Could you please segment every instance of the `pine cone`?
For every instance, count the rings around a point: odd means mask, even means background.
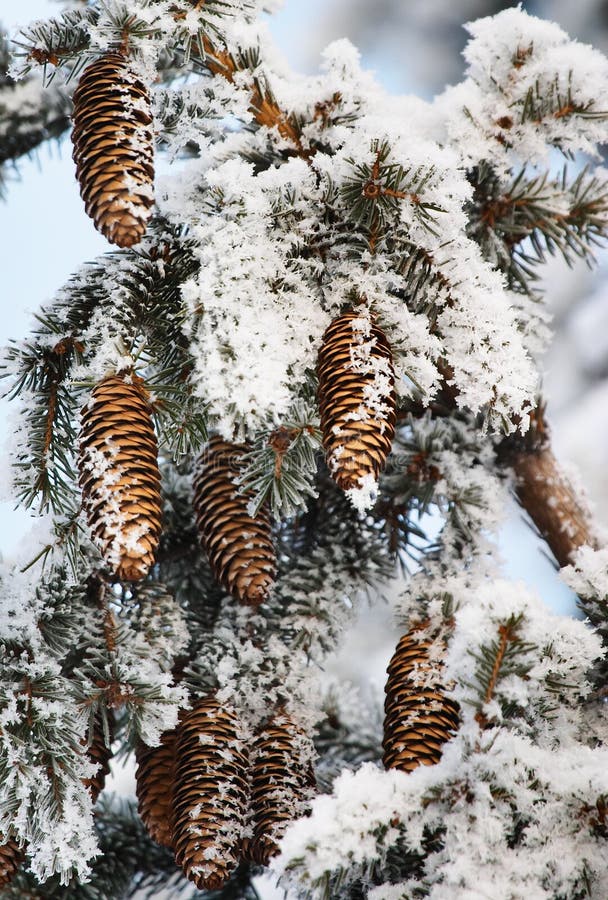
[[[275,553],[272,541],[270,516],[267,510],[262,508],[254,519],[247,513],[247,505],[252,496],[250,491],[239,495],[235,480],[243,469],[239,457],[248,450],[245,446],[231,444],[216,436],[211,441],[199,461],[193,484],[194,491],[193,502],[200,539],[209,559],[215,578],[242,603],[255,606],[265,600],[273,583],[276,569]]]
[[[432,641],[419,636],[419,629],[413,629],[402,637],[389,664],[386,691],[383,749],[383,762],[386,769],[395,768],[405,772],[413,771],[419,764],[429,765],[436,764],[440,759],[443,745],[457,729],[459,724],[459,709],[457,704],[445,695],[445,689],[441,682],[441,663],[430,659],[429,652]]]
[[[111,242],[121,247],[131,247],[143,238],[153,202],[154,154],[153,121],[147,88],[132,71],[126,58],[118,53],[107,53],[86,68],[73,95],[73,158],[76,165],[76,174],[87,214],[92,217],[96,228]]]
[[[177,730],[176,763],[173,797],[173,814],[174,818],[173,841],[176,861],[183,869],[187,877],[201,890],[219,890],[237,865],[247,794],[247,763],[236,715],[230,708],[221,706],[214,698],[206,698],[185,715]]]
[[[344,490],[360,489],[370,477],[376,482],[390,451],[395,428],[394,372],[390,347],[382,330],[362,312],[350,310],[333,321],[325,332],[318,359],[318,394],[324,449],[329,470],[339,487]]]
[[[577,551],[585,544],[597,550],[600,544],[589,508],[558,462],[551,447],[549,427],[545,417],[545,405],[541,403],[530,413],[530,425],[524,436],[516,433],[505,438],[498,447],[499,459],[511,467],[515,478],[515,492],[518,500],[529,516],[554,555],[560,567],[564,567],[574,562]]]
[[[308,790],[315,783],[309,759],[303,760],[303,747],[306,737],[296,730],[290,719],[283,715],[275,718],[264,730],[256,741],[253,752],[252,781],[250,804],[253,829],[253,837],[244,840],[241,849],[243,860],[266,866],[272,856],[279,852],[278,844],[290,822],[302,814]]]
[[[84,780],[84,784],[89,788],[93,803],[94,805],[105,785],[105,780],[110,771],[110,762],[112,758],[111,746],[106,745],[104,730],[101,715],[97,715],[95,719],[92,736],[91,743],[87,745],[86,740],[82,742],[86,747],[86,752],[90,760],[98,765],[96,773],[90,778]],[[112,737],[111,732],[109,736],[111,743]]]
[[[3,842],[0,835],[0,889],[8,886],[16,874],[24,859],[25,853],[13,838]]]
[[[117,375],[108,375],[94,388],[91,400],[83,410],[79,447],[78,464],[84,505],[88,521],[105,561],[121,581],[135,581],[144,577],[153,563],[160,537],[161,516],[160,476],[157,458],[157,444],[151,417],[147,392],[140,379],[132,374],[130,382]]]
[[[151,748],[141,743],[136,750],[136,790],[139,814],[151,838],[159,844],[168,848],[173,849],[172,828],[172,789],[175,778],[175,764],[176,730],[164,732],[159,746]]]

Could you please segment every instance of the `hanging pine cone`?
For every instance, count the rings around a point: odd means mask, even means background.
[[[97,772],[90,778],[84,779],[84,783],[89,789],[94,805],[105,785],[105,780],[110,771],[110,763],[112,756],[111,746],[112,736],[112,727],[110,731],[107,744],[101,715],[97,715],[93,727],[90,745],[83,741],[86,746],[86,753],[90,760],[97,765]]]
[[[177,730],[175,777],[173,795],[173,841],[176,861],[190,880],[201,890],[219,890],[238,863],[238,849],[241,838],[247,793],[247,763],[236,714],[230,708],[221,706],[214,698],[206,698],[185,715]]]
[[[153,121],[147,88],[133,72],[127,59],[121,53],[107,53],[86,68],[73,95],[73,158],[76,165],[76,174],[87,214],[93,219],[95,226],[110,242],[122,247],[129,247],[139,242],[144,234],[153,203],[154,154]]]
[[[402,637],[389,664],[386,691],[383,749],[383,762],[386,769],[395,768],[405,772],[411,772],[421,764],[428,765],[436,764],[440,759],[443,745],[457,729],[459,724],[458,704],[445,695],[445,689],[441,682],[441,662],[431,659],[429,652],[432,640],[420,637],[419,629],[413,629]]]
[[[253,519],[246,510],[252,495],[250,491],[239,495],[235,480],[243,469],[239,458],[248,450],[245,446],[229,443],[216,436],[211,441],[199,460],[193,484],[193,502],[200,539],[209,559],[215,578],[242,603],[255,606],[265,600],[273,583],[276,569],[275,553],[272,540],[270,516],[264,507]]]
[[[326,330],[318,359],[318,395],[324,448],[330,473],[342,490],[360,489],[370,480],[377,481],[391,447],[395,426],[394,372],[390,347],[384,334],[371,317],[353,309],[335,319]]]
[[[0,889],[8,886],[16,874],[24,859],[25,854],[13,838],[3,842],[0,835]]]
[[[151,838],[159,844],[171,849],[173,845],[172,830],[172,788],[175,776],[175,762],[176,730],[170,730],[162,735],[160,745],[152,748],[142,743],[136,748],[136,790],[139,814]]]
[[[148,395],[140,379],[132,374],[127,382],[123,376],[109,374],[94,388],[91,400],[83,410],[79,443],[78,465],[84,505],[89,525],[105,561],[120,581],[135,581],[144,577],[153,563],[160,537],[161,516],[160,476],[157,458],[157,444],[151,417]]]
[[[290,822],[302,814],[306,797],[314,782],[310,759],[312,755],[307,746],[306,736],[297,730],[289,718],[281,714],[268,724],[255,742],[251,775],[252,781],[250,803],[253,836],[244,840],[242,846],[242,856],[246,861],[268,866],[270,858],[279,852],[278,844]]]
[[[511,467],[515,476],[514,485],[517,498],[552,551],[560,567],[572,564],[580,547],[587,545],[597,550],[600,544],[589,508],[581,498],[578,486],[573,485],[556,458],[551,447],[549,427],[545,417],[545,405],[540,403],[530,414],[530,425],[524,436],[517,433],[507,436],[499,446],[499,459]]]

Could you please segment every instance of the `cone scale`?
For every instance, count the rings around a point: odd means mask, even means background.
[[[0,889],[8,886],[18,871],[25,856],[24,852],[12,838],[4,842],[0,836]]]
[[[91,744],[82,743],[86,746],[86,753],[89,759],[98,766],[94,776],[84,779],[84,783],[88,788],[94,805],[105,785],[106,778],[110,771],[110,762],[112,758],[112,748],[106,744],[105,736],[101,716],[97,716],[94,723]],[[110,742],[113,734],[109,734]]]
[[[76,175],[87,214],[93,219],[96,228],[112,243],[122,247],[130,247],[139,242],[144,235],[153,204],[154,152],[153,120],[147,88],[134,73],[126,57],[119,53],[108,53],[86,67],[73,96],[73,158],[76,165]]]

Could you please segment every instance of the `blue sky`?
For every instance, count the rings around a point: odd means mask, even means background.
[[[3,238],[0,244],[0,268],[3,285],[3,315],[0,321],[0,344],[5,345],[11,338],[20,339],[28,333],[32,313],[54,293],[80,265],[109,249],[108,244],[95,230],[90,219],[84,214],[71,161],[71,145],[69,138],[42,149],[37,157],[20,162],[18,176],[10,186],[7,200],[0,208]],[[518,511],[514,508],[498,542],[506,559],[505,574],[537,587],[548,602],[559,612],[571,611],[573,607],[572,595],[559,580],[543,552],[544,546],[520,520]],[[295,68],[304,69],[305,61],[301,48],[306,45],[305,32],[315,27],[315,10],[321,8],[322,0],[287,0],[281,13],[274,17],[272,25],[276,40]],[[34,19],[55,14],[60,6],[49,0],[3,0],[3,21],[11,30]],[[13,503],[0,503],[0,550],[5,557],[10,555],[23,539],[28,520],[24,513],[13,510]],[[7,422],[7,404],[3,402],[0,408],[0,440],[4,443],[11,431]],[[6,472],[6,462],[0,472]]]

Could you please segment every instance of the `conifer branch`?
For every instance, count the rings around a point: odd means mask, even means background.
[[[503,622],[497,623],[497,638],[487,645],[483,645],[478,653],[472,653],[477,665],[472,686],[479,698],[475,718],[481,728],[485,729],[494,723],[483,708],[500,697],[499,682],[510,675],[524,676],[532,665],[526,655],[535,649],[534,645],[524,641],[520,633],[525,620],[523,614],[511,616]],[[503,717],[510,718],[523,712],[513,702],[502,699],[500,703]]]
[[[76,60],[73,73],[78,71],[86,62],[87,57],[86,52],[90,44],[89,26],[97,21],[98,12],[92,9],[67,10],[58,17],[43,23],[37,22],[27,29],[21,31],[19,40],[15,40],[15,44],[22,49],[16,54],[23,59],[18,74],[22,76],[28,73],[33,66],[42,66],[44,81],[48,84],[53,78],[57,67]],[[47,74],[47,66],[53,66],[51,73]]]
[[[281,108],[264,78],[256,75],[250,88],[249,110],[258,124],[270,128],[276,127],[281,137],[294,148],[293,152],[308,161],[314,152],[311,148],[307,148],[302,144],[301,128],[295,116],[286,112]],[[238,72],[255,69],[259,61],[256,55],[243,54],[237,57],[214,43],[206,34],[202,39],[203,61],[211,73],[222,77],[232,84]]]
[[[138,815],[134,803],[120,798],[107,798],[102,794],[95,811],[95,827],[101,854],[93,861],[90,881],[82,883],[72,880],[67,885],[57,876],[53,876],[42,885],[23,867],[12,882],[1,893],[2,900],[110,900],[125,900],[145,892],[145,896],[151,896],[159,890],[168,886],[174,896],[190,895],[188,882],[181,877],[171,853],[150,839]]]
[[[498,629],[499,639],[493,665],[487,683],[483,699],[483,705],[487,705],[492,701],[509,642],[515,641],[516,635],[517,623],[511,621],[506,624],[501,624]],[[483,729],[488,723],[487,717],[482,711],[478,711],[475,718]]]
[[[317,469],[321,438],[316,410],[310,405],[303,402],[295,406],[281,426],[269,434],[262,434],[244,457],[245,467],[238,480],[242,491],[252,490],[255,494],[249,506],[250,514],[254,516],[268,500],[276,518],[293,515],[297,510],[305,507],[308,499],[315,494],[314,479]]]
[[[352,175],[343,184],[340,190],[340,197],[346,205],[346,212],[349,220],[356,223],[364,233],[369,251],[373,254],[377,252],[380,239],[383,243],[389,240],[388,227],[397,217],[399,204],[405,200],[412,205],[415,216],[428,231],[435,234],[435,221],[437,214],[443,212],[443,208],[432,201],[424,200],[422,195],[425,188],[436,174],[433,165],[410,167],[390,161],[391,147],[387,141],[380,142],[376,140],[371,143],[370,151],[373,155],[373,162],[358,163],[351,159]]]
[[[607,115],[606,110],[597,109],[594,101],[579,102],[575,99],[572,87],[572,70],[568,74],[566,89],[562,87],[557,75],[552,82],[547,92],[540,88],[539,82],[529,88],[523,100],[518,102],[521,123],[530,122],[540,126],[547,119],[557,120],[578,117],[584,119],[604,119]]]
[[[182,307],[180,284],[197,271],[198,263],[191,253],[189,242],[160,222],[155,222],[149,244],[132,251],[119,251],[84,269],[59,292],[56,302],[37,316],[39,327],[34,340],[10,347],[7,356],[12,384],[6,395],[12,399],[27,390],[32,398],[23,415],[29,445],[17,449],[17,483],[20,501],[28,507],[38,501],[40,510],[73,513],[74,481],[72,451],[77,440],[75,427],[80,385],[69,384],[74,366],[90,360],[108,335],[90,329],[92,318],[102,310],[107,314],[110,333],[138,356],[138,364],[146,369],[146,383],[158,397],[153,411],[161,439],[176,456],[200,445],[207,435],[204,411],[192,395],[189,380],[192,364],[182,327]]]
[[[67,335],[50,347],[43,342],[12,351],[13,358],[20,363],[21,370],[7,396],[16,397],[25,388],[37,395],[38,407],[27,415],[31,438],[30,457],[21,449],[19,459],[25,475],[18,483],[22,502],[28,507],[38,498],[41,512],[51,507],[66,510],[72,499],[69,486],[74,476],[70,452],[75,443],[74,414],[74,398],[66,383],[73,366],[82,359],[84,345],[76,336]],[[54,323],[46,331],[52,335]]]
[[[79,355],[83,353],[84,347],[81,342],[72,337],[66,337],[59,341],[48,354],[43,366],[48,383],[48,410],[46,420],[42,450],[44,459],[42,465],[46,468],[46,458],[53,440],[53,427],[57,416],[58,398],[58,392],[69,365],[58,365],[58,359],[64,355],[74,353]]]
[[[340,44],[328,54],[326,72],[304,81],[278,74],[253,38],[266,0],[90,0],[46,23],[38,23],[23,37],[24,67],[63,68],[68,78],[108,49],[127,53],[140,76],[157,84],[158,143],[172,154],[201,155],[157,193],[159,205],[179,227],[154,219],[137,248],[106,255],[78,273],[40,317],[35,336],[11,349],[6,369],[25,411],[16,454],[20,499],[54,508],[53,566],[2,575],[0,638],[0,833],[27,844],[34,879],[21,871],[7,897],[87,900],[126,899],[138,890],[182,892],[171,855],[149,845],[131,806],[97,806],[98,859],[91,827],[91,792],[102,787],[89,758],[105,761],[114,710],[122,755],[139,739],[152,747],[177,724],[179,711],[210,690],[233,708],[249,739],[283,703],[295,736],[315,721],[313,670],[339,643],[361,595],[377,595],[405,557],[418,571],[395,604],[409,621],[447,619],[454,634],[449,671],[472,706],[473,748],[467,718],[432,771],[395,779],[379,767],[378,727],[359,701],[333,706],[318,738],[325,784],[334,791],[298,822],[285,844],[287,877],[303,897],[359,900],[375,887],[410,896],[473,889],[485,874],[523,894],[578,895],[588,870],[590,891],[607,877],[596,839],[606,837],[602,747],[595,747],[576,693],[600,645],[582,622],[550,620],[526,589],[490,579],[489,540],[504,493],[495,451],[517,479],[521,503],[542,510],[548,543],[568,532],[567,561],[593,528],[550,453],[548,439],[501,441],[484,426],[492,411],[514,426],[533,404],[535,322],[537,265],[550,253],[589,261],[608,233],[608,186],[600,169],[561,179],[523,169],[503,177],[512,158],[537,159],[547,145],[592,151],[607,133],[591,74],[608,87],[608,66],[596,55],[567,77],[580,52],[559,30],[512,8],[494,22],[472,25],[469,80],[433,107],[387,97],[358,70],[355,54]],[[82,390],[127,370],[149,390],[163,470],[164,533],[146,581],[107,581],[88,542],[77,543],[80,516],[71,457]],[[377,314],[395,351],[395,385],[412,396],[374,507],[361,513],[350,501],[371,501],[376,481],[352,499],[337,489],[320,459],[312,369],[322,329],[355,298]],[[250,442],[239,486],[252,514],[266,504],[277,516],[261,556],[276,555],[279,578],[256,611],[239,608],[216,581],[198,543],[192,507],[192,465],[206,436],[207,416],[226,440]],[[113,483],[136,481],[144,466],[140,431],[147,431],[148,457],[158,459],[148,411],[137,426],[132,403],[101,413],[90,442],[114,450],[129,418]],[[91,145],[85,163],[112,191],[140,150],[99,120],[98,83],[82,82]],[[457,724],[438,713],[441,647],[428,645],[418,661],[417,733],[432,750]],[[384,396],[383,367],[358,400],[360,381],[335,377],[355,361],[348,341],[338,347],[324,392],[347,401],[349,421],[362,421]],[[245,517],[231,515],[235,481],[230,479],[216,506],[195,504],[203,529],[212,520],[219,542],[243,545],[249,561],[261,558]],[[256,900],[249,867],[242,866],[206,900]],[[226,847],[235,863],[252,831],[224,804]],[[181,805],[183,862],[196,877],[202,845]],[[226,745],[224,790],[241,792],[259,777],[232,760]],[[576,745],[584,749],[585,770],[565,779],[548,777],[553,760],[571,760]],[[129,509],[113,524],[107,489],[96,513],[96,533],[121,533]],[[206,751],[195,734],[179,766],[197,769]],[[392,683],[389,708],[403,726],[401,684]],[[289,786],[275,758],[268,773],[278,797]],[[592,587],[599,559],[576,555]],[[570,842],[581,852],[555,867],[556,850]],[[157,477],[140,504],[160,507]],[[477,95],[476,122],[458,104]],[[123,81],[110,76],[103,87],[121,97]],[[543,835],[547,861],[526,837]],[[403,110],[417,119],[410,129],[398,123]],[[560,714],[552,721],[547,710],[559,695]],[[593,598],[598,613],[605,616],[606,598]],[[424,668],[438,690],[426,691]]]
[[[360,517],[344,495],[329,478],[327,471],[322,468],[317,480],[318,496],[310,500],[306,511],[283,523],[276,536],[280,570],[275,590],[267,605],[266,628],[277,629],[286,648],[303,650],[313,660],[321,659],[332,648],[357,596],[386,582],[393,572],[394,562],[390,555],[379,524],[370,517]],[[348,603],[343,602],[347,596],[351,598]]]
[[[545,261],[546,254],[561,254],[570,266],[578,257],[592,261],[594,248],[604,245],[608,237],[608,185],[605,179],[586,166],[570,183],[566,166],[559,178],[552,178],[546,173],[529,178],[523,167],[510,184],[502,183],[489,164],[483,163],[470,175],[474,188],[474,198],[469,208],[471,236],[479,242],[487,258],[508,274],[511,288],[533,295],[537,279],[536,266]]]
[[[480,449],[475,433],[460,414],[435,418],[428,410],[417,419],[409,413],[400,426],[380,484],[380,496],[372,513],[382,525],[395,558],[405,567],[408,557],[416,567],[426,558],[447,551],[447,543],[457,558],[464,558],[474,553],[479,536],[479,520],[485,505],[485,499],[474,477],[458,478],[453,457],[445,458],[445,454],[456,450],[464,470],[475,474],[484,471],[479,459]],[[420,524],[420,519],[433,511],[438,512],[445,521],[444,530],[433,540],[429,540]]]
[[[46,90],[32,77],[28,78],[22,83],[16,82],[7,74],[10,60],[9,43],[5,35],[0,33],[0,165],[10,162],[15,163],[20,157],[29,154],[45,141],[52,138],[58,139],[69,127],[71,105],[66,92],[62,87],[56,87]],[[5,169],[0,169],[0,173],[4,174]]]

